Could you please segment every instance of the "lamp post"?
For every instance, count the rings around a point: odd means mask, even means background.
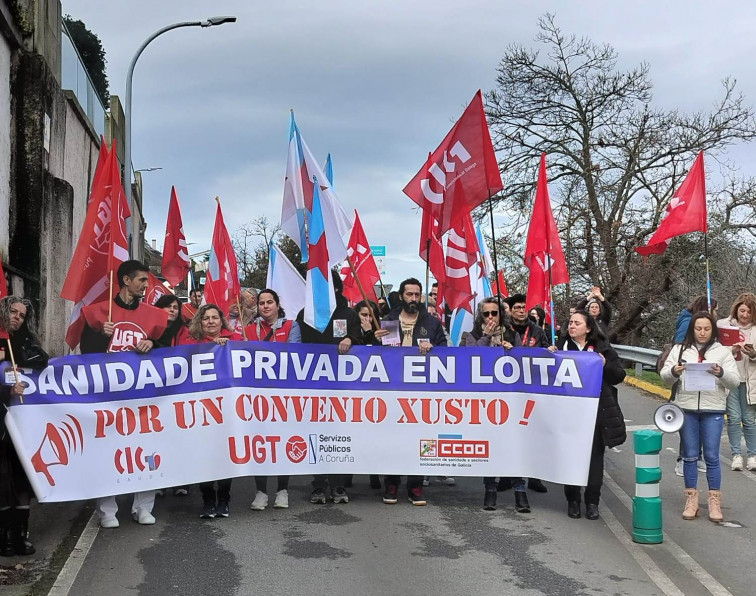
[[[133,73],[136,63],[144,49],[157,37],[171,30],[184,27],[200,27],[205,28],[213,26],[236,22],[236,17],[232,16],[210,17],[203,21],[191,21],[174,23],[158,30],[144,41],[133,56],[128,70],[126,82],[125,112],[126,126],[124,146],[124,158],[127,202],[133,214],[134,208],[132,201],[132,182],[131,143],[131,117],[132,83]],[[131,239],[132,229],[131,217],[127,221],[127,235]],[[131,241],[130,243],[130,252],[133,252]]]

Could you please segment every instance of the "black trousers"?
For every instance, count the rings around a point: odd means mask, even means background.
[[[267,494],[268,476],[255,476],[255,480],[256,490]],[[288,489],[289,481],[289,476],[277,476],[277,491]]]
[[[344,475],[326,475],[322,474],[313,476],[312,484],[313,490],[318,489],[323,489],[324,491],[330,486],[331,490],[332,490],[338,487],[344,487]]]
[[[598,505],[599,503],[603,479],[605,447],[600,429],[596,428],[594,432],[589,469],[588,482],[584,493],[585,503]],[[580,501],[581,497],[581,486],[564,485],[564,489],[565,495],[568,501]]]
[[[407,487],[408,491],[414,488],[422,487],[423,476],[411,476],[407,475]],[[399,487],[401,483],[401,476],[395,475],[387,475],[384,480],[386,487],[393,485]]]
[[[232,479],[217,480],[217,493],[213,482],[205,482],[200,484],[200,489],[204,502],[214,503],[224,501],[230,501],[230,490],[232,482]]]

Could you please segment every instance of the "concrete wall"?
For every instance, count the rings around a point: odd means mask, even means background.
[[[7,261],[9,237],[9,217],[11,178],[11,98],[10,87],[11,49],[4,37],[0,34],[0,255],[3,261]]]

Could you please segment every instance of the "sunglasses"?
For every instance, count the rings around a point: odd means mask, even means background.
[[[482,311],[482,314],[484,318],[487,318],[496,316],[500,315],[498,311]]]

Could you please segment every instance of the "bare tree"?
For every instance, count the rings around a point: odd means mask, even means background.
[[[498,208],[508,212],[512,221],[500,233],[505,262],[520,266],[525,227],[532,208],[539,155],[547,153],[551,196],[574,283],[567,294],[595,283],[601,285],[619,313],[613,328],[613,338],[637,338],[659,310],[659,298],[675,285],[677,262],[670,257],[688,259],[690,254],[656,257],[651,266],[632,251],[656,229],[674,190],[678,187],[699,151],[705,151],[710,164],[717,163],[732,176],[729,203],[719,194],[720,216],[712,218],[719,238],[733,240],[726,234],[738,228],[756,235],[756,184],[736,181],[733,165],[720,160],[723,149],[734,143],[752,140],[756,135],[755,115],[730,79],[723,80],[723,92],[710,112],[685,113],[655,108],[652,103],[652,84],[647,63],[625,72],[617,71],[617,55],[613,47],[562,33],[551,14],[540,18],[536,42],[546,49],[545,55],[520,46],[510,46],[497,68],[497,87],[486,95],[486,109],[506,188],[498,197]]]

